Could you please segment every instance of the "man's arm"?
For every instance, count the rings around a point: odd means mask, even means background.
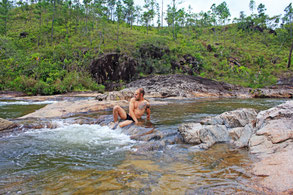
[[[129,113],[132,118],[135,122],[137,125],[138,121],[134,113],[134,104],[135,100],[133,97],[130,101],[129,106]]]
[[[147,120],[150,120],[150,116],[151,112],[150,109],[150,103],[148,102],[146,106]]]

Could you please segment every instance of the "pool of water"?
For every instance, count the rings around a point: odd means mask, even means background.
[[[147,143],[132,140],[118,130],[114,131],[108,128],[97,125],[79,124],[68,124],[62,119],[54,119],[55,129],[42,128],[37,130],[33,129],[0,137],[0,194],[93,194],[99,193],[114,194],[120,193],[125,194],[216,194],[230,193],[250,194],[259,193],[252,186],[251,180],[252,176],[247,172],[249,164],[255,160],[246,149],[235,149],[225,143],[217,144],[205,151],[196,151],[190,150],[190,145],[182,144],[168,145],[161,149],[150,151],[138,152],[138,147]],[[181,124],[187,122],[198,122],[202,117],[211,116],[239,108],[254,108],[258,110],[263,110],[287,101],[278,99],[251,99],[247,100],[235,99],[219,99],[215,100],[199,99],[191,100],[172,100],[169,105],[152,106],[151,122],[153,126],[161,131],[173,131]],[[86,117],[96,117],[103,114],[111,114],[110,110],[87,115]],[[11,104],[6,107],[16,107],[20,105]]]

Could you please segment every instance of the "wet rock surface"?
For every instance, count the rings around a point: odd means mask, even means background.
[[[103,115],[98,118],[97,123],[103,126],[107,125],[105,126],[113,127],[113,130],[116,130],[118,128],[125,134],[130,136],[132,140],[142,141],[142,143],[136,148],[140,151],[139,152],[156,150],[159,149],[163,149],[166,145],[182,143],[182,137],[177,130],[170,130],[162,131],[158,130],[155,128],[150,124],[143,124],[136,126],[138,125],[131,124],[122,128],[118,127],[116,126],[118,125],[113,125],[113,119],[112,115]]]
[[[264,111],[262,111],[257,114],[255,110],[251,109],[241,109],[229,112],[226,112],[217,116],[204,119],[199,123],[194,123],[182,124],[178,129],[183,138],[184,142],[192,144],[196,144],[197,147],[206,149],[215,143],[225,141],[230,141],[231,144],[237,147],[248,147],[250,152],[250,153],[258,155],[259,161],[253,164],[253,168],[251,172],[255,175],[260,176],[258,182],[260,183],[265,187],[269,188],[278,193],[293,193],[293,168],[292,164],[293,160],[293,101],[289,101],[285,103]]]
[[[0,118],[0,131],[1,131],[13,128],[17,126],[17,124],[13,122]]]

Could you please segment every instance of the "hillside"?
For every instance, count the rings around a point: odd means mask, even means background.
[[[214,26],[208,25],[197,26],[193,25],[176,26],[176,37],[171,27],[150,27],[130,25],[123,21],[113,21],[103,17],[98,17],[85,11],[78,11],[63,3],[55,6],[36,4],[12,8],[7,16],[6,31],[0,37],[0,90],[10,90],[23,91],[29,94],[54,94],[75,91],[93,90],[102,91],[110,89],[121,88],[129,81],[151,74],[162,74],[179,73],[199,76],[242,86],[256,88],[275,84],[279,78],[286,78],[293,75],[292,67],[287,67],[289,53],[293,37],[288,37],[288,32],[283,28],[277,28],[273,30],[267,26],[253,25],[242,27],[250,23],[238,20],[238,23]]]

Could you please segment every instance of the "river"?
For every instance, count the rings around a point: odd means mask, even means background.
[[[0,194],[118,194],[224,194],[262,193],[253,186],[252,177],[249,173],[250,163],[256,159],[246,149],[236,149],[225,143],[217,144],[205,151],[196,151],[190,150],[190,145],[184,144],[171,144],[156,150],[140,152],[138,148],[143,142],[133,140],[119,130],[112,130],[106,126],[102,126],[95,124],[77,124],[69,123],[70,118],[50,119],[50,123],[54,124],[55,128],[29,129],[22,131],[7,133],[0,136]],[[254,108],[258,110],[264,110],[282,103],[287,100],[274,99],[201,99],[177,100],[173,99],[171,104],[156,106],[152,106],[151,122],[153,127],[161,131],[176,131],[179,125],[186,122],[197,122],[203,117],[216,115],[226,111],[234,110],[238,108]],[[3,99],[0,103],[0,117],[11,119],[21,116],[54,102],[10,101]],[[104,114],[111,115],[111,110],[94,113],[88,113],[74,117],[86,118],[90,120]],[[38,123],[39,119],[31,122]]]

